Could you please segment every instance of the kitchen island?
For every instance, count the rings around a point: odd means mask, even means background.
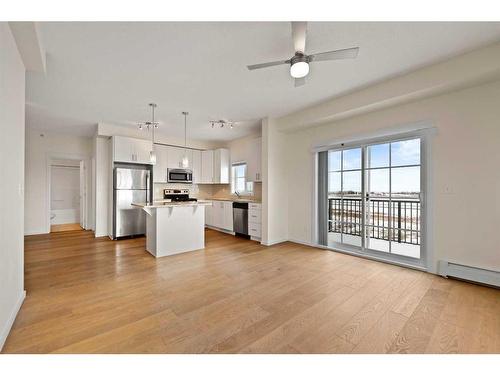
[[[211,202],[202,201],[182,202],[156,201],[151,204],[143,203],[132,203],[132,205],[143,209],[146,213],[146,248],[149,253],[156,257],[161,257],[205,248],[204,234],[205,220],[205,206],[212,206]]]

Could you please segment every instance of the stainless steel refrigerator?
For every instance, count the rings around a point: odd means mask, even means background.
[[[152,193],[151,184],[151,168],[147,166],[135,165],[119,165],[115,164],[113,176],[113,239],[129,236],[146,234],[146,221],[145,212],[141,209],[130,204],[134,202],[139,203],[150,202],[150,197]]]

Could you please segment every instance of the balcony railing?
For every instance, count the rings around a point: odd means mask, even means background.
[[[421,208],[419,200],[404,199],[371,199],[367,201],[366,210],[366,223],[367,236],[371,238],[415,245],[420,245],[420,232]],[[329,206],[329,232],[358,236],[362,236],[362,216],[363,214],[361,198],[328,198]]]

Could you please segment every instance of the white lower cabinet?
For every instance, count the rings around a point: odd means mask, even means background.
[[[262,226],[261,204],[259,203],[249,203],[248,222],[248,233],[252,238],[261,239],[261,226]]]
[[[224,204],[223,211],[224,209],[224,229],[232,232],[234,228],[233,225],[233,203],[234,202],[231,201],[227,202],[223,202]]]
[[[217,228],[227,231],[233,231],[233,216],[232,201],[212,201],[212,206],[206,206],[205,217],[206,225]]]
[[[205,207],[205,225],[213,226],[213,203],[215,202],[211,201],[212,205],[208,206]]]
[[[261,238],[261,224],[259,223],[253,223],[250,222],[248,223],[249,227],[248,232],[251,237]]]

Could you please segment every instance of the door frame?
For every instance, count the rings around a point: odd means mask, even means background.
[[[91,172],[89,167],[91,167],[90,158],[86,155],[80,154],[52,152],[54,153],[46,153],[46,194],[45,233],[50,233],[51,199],[51,165],[53,160],[61,159],[62,160],[71,160],[81,162],[83,162],[85,183],[83,184],[84,188],[83,200],[84,212],[83,229],[88,230],[90,227],[89,214],[92,209],[88,206],[92,199],[89,199],[89,194],[91,194]]]
[[[437,268],[434,255],[433,210],[433,191],[431,181],[433,177],[432,152],[432,138],[436,133],[436,128],[432,126],[422,126],[419,122],[420,129],[408,131],[396,131],[390,132],[382,130],[383,135],[373,135],[359,136],[354,139],[349,139],[345,141],[339,140],[332,142],[328,145],[322,145],[312,149],[314,171],[313,192],[312,243],[316,246],[328,250],[341,252],[366,258],[409,267],[436,273]],[[359,147],[369,144],[385,143],[414,138],[421,138],[421,177],[420,181],[421,187],[421,227],[421,257],[417,260],[407,257],[394,254],[387,255],[382,252],[359,249],[357,247],[344,244],[342,246],[330,247],[318,244],[318,152],[334,149],[338,150]],[[362,182],[364,185],[364,173],[362,173]],[[412,125],[406,125],[406,129]],[[364,157],[361,162],[364,163]]]

